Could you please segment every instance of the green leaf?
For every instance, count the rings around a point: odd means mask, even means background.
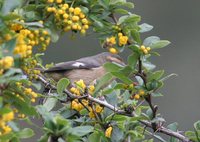
[[[49,113],[45,107],[41,105],[40,105],[36,107],[38,112],[39,112],[40,116],[41,114],[43,118],[46,122],[50,121],[49,122],[53,120],[54,117],[53,116],[51,113]]]
[[[168,75],[161,79],[160,80],[160,81],[164,81],[168,79],[173,76],[177,76],[177,74],[173,73],[169,75]]]
[[[11,57],[13,54],[13,49],[15,48],[16,44],[16,38],[14,38],[12,39],[7,42],[6,42],[2,45],[2,49],[5,49],[7,51],[2,53],[4,54],[2,55],[6,56],[10,55]]]
[[[59,37],[58,31],[54,25],[52,23],[49,29],[48,29],[50,32],[51,37],[51,41],[55,43],[56,42],[58,41]]]
[[[144,23],[139,26],[140,27],[140,31],[138,32],[142,33],[150,31],[153,29],[153,26],[146,23]]]
[[[108,72],[115,72],[119,71],[122,67],[119,66],[119,65],[112,63],[108,62],[103,65],[103,66],[106,70]]]
[[[168,125],[167,128],[175,132],[178,130],[178,123],[176,122],[173,123]]]
[[[141,17],[140,16],[135,14],[133,14],[129,15],[121,16],[118,21],[117,24],[120,25],[124,23],[128,24],[129,23],[139,22],[141,19]]]
[[[25,102],[18,97],[16,95],[9,91],[4,91],[4,94],[7,99],[8,100],[13,103],[14,106],[19,110],[20,110],[20,112],[25,114],[26,115],[36,115],[37,113],[35,109],[36,108],[32,106],[26,102]]]
[[[104,86],[108,84],[108,82],[110,82],[113,78],[113,77],[111,73],[106,73],[99,81],[98,79],[97,86],[96,84],[94,93],[95,94]]]
[[[186,131],[188,132],[185,132],[186,137],[187,137],[195,142],[199,142],[196,136],[195,132],[191,131]]]
[[[0,113],[1,115],[6,114],[12,111],[10,108],[6,107],[0,109]]]
[[[131,84],[133,82],[130,78],[129,80],[129,77],[125,76],[123,73],[119,72],[112,72],[111,74],[122,81],[127,84]]]
[[[133,68],[134,70],[137,63],[139,56],[137,53],[134,53],[129,56],[128,57],[128,64],[131,68],[132,66],[132,70]]]
[[[88,139],[89,142],[101,142],[101,135],[96,131],[90,135]]]
[[[122,14],[128,14],[128,11],[124,9],[118,8],[116,10],[115,8],[113,12],[115,13]]]
[[[131,35],[136,42],[140,45],[142,43],[141,39],[140,34],[136,29],[132,30],[131,31]]]
[[[60,95],[62,95],[63,91],[68,87],[70,83],[69,79],[65,78],[63,78],[59,80],[57,84],[57,93]]]
[[[50,111],[57,105],[55,104],[59,101],[55,98],[47,98],[44,104],[42,105],[48,110],[46,111]]]
[[[39,140],[37,141],[40,142],[47,142],[49,137],[50,136],[46,134],[42,136],[41,136]]]
[[[156,80],[160,79],[163,75],[164,74],[164,70],[158,70],[160,71],[156,71],[149,75],[150,76],[146,79],[149,81]]]
[[[119,71],[121,73],[126,76],[129,76],[134,70],[128,65],[126,66]]]
[[[14,20],[20,18],[22,18],[18,15],[13,13],[10,13],[4,16],[2,16],[2,19],[5,21]],[[0,17],[1,17],[1,16],[0,15]]]
[[[179,131],[178,130],[178,123],[176,122],[173,123],[168,125],[167,128],[175,132]],[[179,140],[173,137],[170,137],[170,140],[168,141],[173,142],[179,142]]]
[[[149,71],[155,69],[157,67],[155,65],[150,62],[146,61],[142,61],[142,63],[143,67]]]
[[[122,141],[124,136],[123,131],[116,126],[113,126],[113,128],[111,138],[111,142],[121,142]]]
[[[129,119],[129,117],[122,115],[113,115],[115,116],[111,119],[117,122],[120,121],[125,121]]]
[[[79,127],[70,128],[69,131],[70,134],[82,137],[83,136],[87,135],[87,134],[92,132],[94,129],[94,127],[90,126],[77,126]]]
[[[34,131],[32,129],[28,128],[24,128],[24,129],[18,132],[17,135],[19,138],[29,138],[33,136],[34,135]]]
[[[16,74],[22,74],[22,70],[17,68],[10,68],[4,75],[4,77],[8,77],[13,75]]]
[[[157,49],[162,48],[170,44],[171,43],[167,40],[161,40],[156,42],[150,46],[152,50],[153,49]]]
[[[21,0],[14,1],[12,0],[4,0],[4,1],[1,11],[2,14],[5,15],[12,11],[13,9],[21,5],[23,1]]]
[[[164,95],[160,93],[151,93],[151,96],[156,97],[162,97]]]
[[[35,89],[40,90],[42,87],[41,83],[32,83],[32,85]]]
[[[151,37],[147,37],[143,42],[143,45],[147,47],[148,47],[161,40],[160,39],[160,38],[156,36],[149,36]]]
[[[200,130],[200,121],[198,121],[194,123],[194,127],[196,130]]]

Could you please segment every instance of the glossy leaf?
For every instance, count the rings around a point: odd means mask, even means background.
[[[67,88],[70,83],[69,79],[65,78],[63,78],[60,80],[59,81],[57,84],[57,93],[60,95],[62,95],[63,91]]]

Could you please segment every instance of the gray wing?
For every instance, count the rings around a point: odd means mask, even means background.
[[[94,64],[96,63],[90,63],[92,62],[87,63],[83,61],[79,60],[75,61],[72,61],[64,62],[56,64],[55,65],[55,66],[48,69],[43,72],[47,72],[45,73],[51,72],[66,71],[74,69],[87,69],[99,67],[99,65]]]

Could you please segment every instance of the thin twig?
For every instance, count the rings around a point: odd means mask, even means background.
[[[137,117],[137,116],[133,111],[131,114],[126,112],[127,111],[121,110],[110,104],[106,101],[103,101],[93,97],[89,95],[88,95],[87,99],[91,101],[92,102],[98,103],[99,104],[113,111],[117,114],[119,114],[131,117]],[[165,134],[176,138],[182,141],[183,142],[193,142],[193,141],[183,135],[178,132],[175,132],[169,129],[164,127],[165,126],[161,126],[157,131],[157,132]],[[37,78],[41,81],[46,85],[47,85],[53,89],[57,90],[55,89],[57,88],[53,85],[49,84],[49,82],[44,79],[44,78],[40,76]],[[65,88],[64,93],[66,93],[70,98],[75,99],[77,99],[78,96],[75,95],[70,92],[66,89]],[[143,121],[138,121],[147,127],[154,129],[152,127],[152,123],[148,121],[142,120]]]

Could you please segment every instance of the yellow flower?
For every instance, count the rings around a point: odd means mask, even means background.
[[[112,37],[106,39],[107,42],[113,45],[116,44],[116,39],[113,35]]]
[[[90,110],[89,115],[90,118],[95,118],[95,115],[92,110],[91,112]]]
[[[81,19],[85,18],[85,15],[82,13],[80,13],[79,16]],[[88,23],[87,22],[87,24],[88,24]]]
[[[97,113],[101,113],[103,111],[103,107],[102,107],[99,105],[96,106],[96,111]]]
[[[109,47],[109,52],[113,54],[117,54],[118,53],[117,49],[116,49],[112,47],[110,49]]]
[[[71,104],[71,108],[78,111],[80,111],[85,107],[80,103],[79,103],[77,99],[76,99],[72,101]]]
[[[82,23],[86,25],[89,23],[87,19],[85,17],[83,20],[82,18]]]
[[[85,33],[86,35],[86,30],[83,29],[79,32],[84,35]]]
[[[65,4],[62,6],[66,8],[64,9],[68,9],[69,7],[69,5],[67,4]]]
[[[74,12],[74,8],[72,7],[70,7],[69,10],[70,13]]]
[[[77,16],[72,16],[72,21],[75,22],[79,21],[79,17]]]
[[[56,12],[59,12],[57,13],[61,15],[64,14],[64,10],[60,9]]]
[[[87,88],[86,87],[86,86],[83,80],[82,79],[78,81],[77,80],[76,84],[83,89]]]
[[[149,47],[146,48],[148,52],[149,51],[152,49]]]
[[[11,112],[4,114],[2,118],[4,121],[10,121],[14,119],[14,112],[12,110]]]
[[[74,15],[79,15],[81,13],[81,9],[78,7],[77,6],[74,10]]]
[[[88,25],[84,25],[83,28],[84,29],[86,30],[90,27]]]
[[[47,0],[48,3],[53,3],[55,1],[53,0]]]
[[[119,34],[118,32],[118,37],[120,37],[124,35],[120,32]]]
[[[139,90],[139,95],[144,95],[145,93],[145,91],[143,90]]]
[[[111,126],[107,128],[105,132],[105,136],[109,138],[110,138],[112,133],[112,128],[113,130],[112,126]]]
[[[5,126],[3,127],[4,133],[5,134],[7,134],[11,132],[12,131],[11,127],[7,126]]]
[[[140,95],[139,94],[135,94],[134,99],[138,100],[139,98],[140,100]]]
[[[62,0],[56,0],[56,3],[62,3]]]
[[[148,54],[151,49],[150,47],[145,47],[143,44],[140,48],[140,49],[144,54]]]
[[[4,57],[4,58],[0,60],[0,68],[7,69],[8,69],[12,66],[14,61],[13,57],[9,56],[8,56]]]
[[[126,36],[120,36],[119,39],[119,46],[126,45],[128,41],[128,37]]]
[[[63,18],[66,19],[70,16],[66,13],[64,15],[63,13]]]
[[[94,85],[90,85],[88,90],[89,92],[89,94],[93,94],[93,93],[95,89]]]

